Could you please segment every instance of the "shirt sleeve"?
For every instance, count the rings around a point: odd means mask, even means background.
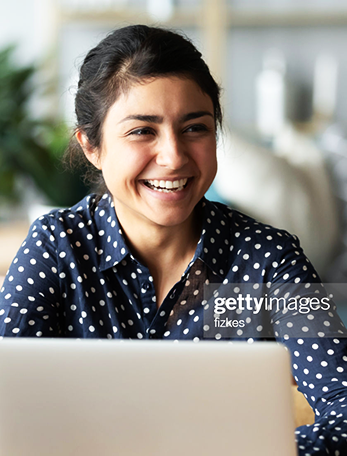
[[[55,245],[54,226],[49,224],[49,216],[44,216],[39,219],[31,226],[27,237],[21,246],[7,273],[2,287],[0,291],[0,336],[43,337],[58,337],[61,333],[59,318],[60,295],[59,290],[59,278],[57,266],[57,253]]]
[[[318,309],[302,314],[298,312],[277,312],[275,317],[277,324],[275,324],[277,338],[287,346],[291,353],[293,374],[299,388],[315,412],[315,424],[297,428],[296,437],[300,456],[315,455],[328,455],[341,456],[347,454],[347,344],[346,331],[336,311],[336,307],[332,301],[329,309]],[[301,283],[303,289],[307,289],[307,295],[311,297],[309,289],[317,290],[317,283],[322,291],[326,293],[315,270],[304,254],[296,237],[291,237],[287,247],[283,252],[282,260],[273,275],[273,286],[287,281],[293,284]],[[298,332],[288,336],[289,328],[294,329],[296,324]],[[305,326],[305,330],[309,336],[304,336],[302,330]]]

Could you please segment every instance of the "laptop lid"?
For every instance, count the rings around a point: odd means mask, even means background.
[[[162,456],[193,455],[206,456],[228,454],[248,456],[292,456],[296,454],[290,380],[290,367],[289,354],[283,346],[272,342],[246,343],[209,342],[127,341],[52,339],[18,339],[2,339],[0,346],[0,455],[24,456],[108,456],[121,455]]]

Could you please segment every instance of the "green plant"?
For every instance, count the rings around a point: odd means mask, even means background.
[[[0,201],[20,202],[23,196],[18,189],[17,181],[22,176],[29,176],[38,188],[44,193],[51,204],[58,206],[69,206],[75,203],[87,193],[87,189],[77,174],[64,170],[60,160],[69,141],[69,133],[67,127],[61,122],[56,122],[49,119],[34,119],[28,108],[28,102],[33,91],[32,78],[36,70],[34,66],[30,66],[19,68],[13,62],[14,45],[0,51]]]

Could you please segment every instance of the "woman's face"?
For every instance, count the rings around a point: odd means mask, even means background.
[[[163,77],[136,84],[118,98],[109,110],[104,121],[101,152],[88,153],[89,159],[102,171],[106,184],[113,197],[117,214],[122,225],[143,222],[164,226],[180,225],[189,219],[195,206],[205,193],[213,181],[217,169],[216,156],[216,136],[213,104],[209,96],[203,93],[198,85],[192,80],[175,77]]]

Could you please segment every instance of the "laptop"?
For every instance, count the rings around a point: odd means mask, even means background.
[[[237,455],[248,456],[293,456],[297,454],[294,439],[294,424],[290,380],[290,355],[284,347],[274,342],[233,342],[211,341],[199,342],[82,340],[60,339],[33,339],[9,338],[0,341],[0,456],[10,456],[185,456]]]

